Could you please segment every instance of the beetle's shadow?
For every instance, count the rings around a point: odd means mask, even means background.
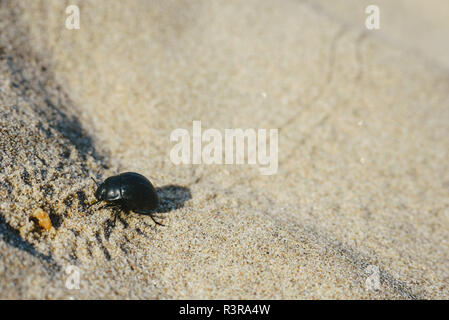
[[[156,213],[166,213],[183,207],[185,202],[191,199],[191,193],[189,188],[177,185],[169,185],[165,186],[156,188],[157,193],[159,198],[159,207],[153,211]]]

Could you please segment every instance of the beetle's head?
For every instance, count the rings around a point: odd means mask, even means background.
[[[99,185],[95,193],[95,198],[99,201],[106,200],[106,194],[107,189],[104,183],[103,183]]]
[[[120,178],[117,176],[113,176],[115,177],[110,177],[106,179],[103,183],[99,184],[99,185],[95,193],[95,196],[98,201],[107,201],[107,202],[119,200],[121,197],[121,189]]]

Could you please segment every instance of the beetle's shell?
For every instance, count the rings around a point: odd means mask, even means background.
[[[156,190],[149,180],[143,176],[137,173],[131,172],[127,172],[119,175],[120,179],[121,191],[121,199],[125,202],[129,209],[138,213],[145,213],[143,212],[155,209],[158,205],[159,201]]]
[[[98,188],[96,192],[96,198],[99,200],[103,200],[109,202],[116,202],[125,208],[141,214],[149,214],[149,212],[157,207],[159,203],[157,192],[149,180],[140,174],[132,172],[125,172],[118,175],[107,178]]]

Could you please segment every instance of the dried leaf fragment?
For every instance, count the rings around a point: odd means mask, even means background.
[[[52,224],[49,216],[45,211],[40,208],[38,208],[33,212],[31,216],[36,219],[40,227],[41,227],[45,230],[48,231],[52,228]]]

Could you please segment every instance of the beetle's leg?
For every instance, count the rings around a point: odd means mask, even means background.
[[[155,220],[153,216],[154,212],[150,211],[146,211],[140,210],[142,211],[134,211],[137,213],[145,215],[150,216],[150,217],[153,221],[154,222],[158,225],[162,226],[166,226],[165,225]]]
[[[98,182],[92,177],[90,177],[94,182],[98,188],[99,185]]]
[[[162,226],[166,226],[165,225],[155,220],[152,214],[149,214],[150,218],[158,225]]]
[[[88,209],[94,205],[100,202],[100,200],[97,200],[91,204],[88,205],[86,209]]]
[[[109,218],[105,221],[105,225],[104,229],[105,237],[108,241],[110,236],[110,235],[115,227],[116,225],[116,221],[118,213],[118,211],[115,207],[114,212],[114,219],[111,223],[111,221]]]
[[[116,204],[112,203],[108,203],[104,205],[97,210],[100,210],[110,208],[116,208],[119,206]]]
[[[119,217],[120,211],[118,210],[114,210],[114,214],[115,212],[114,217],[113,225],[115,228],[117,217],[118,215]]]
[[[121,215],[121,211],[119,211],[116,217],[118,217],[119,221],[123,224],[124,228],[127,228],[129,225]],[[128,213],[130,211],[124,211]]]

